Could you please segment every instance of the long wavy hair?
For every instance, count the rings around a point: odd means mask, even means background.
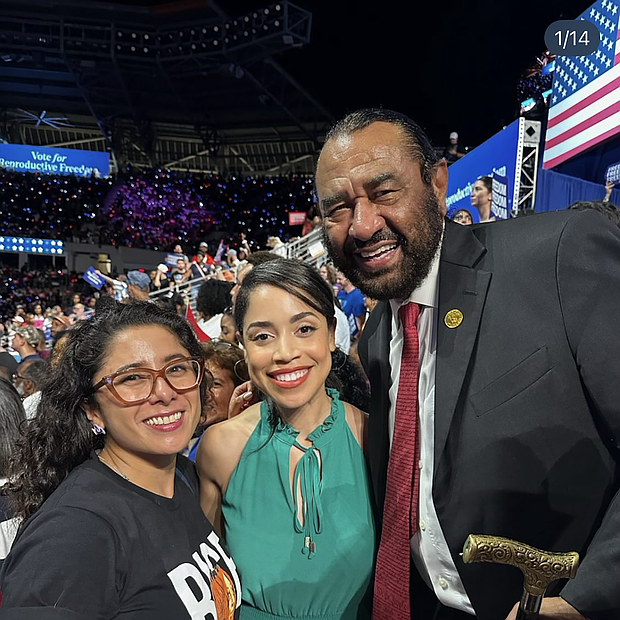
[[[14,507],[16,516],[25,519],[34,514],[73,469],[88,459],[92,451],[103,447],[106,435],[93,435],[91,422],[87,419],[84,404],[94,404],[95,395],[91,393],[93,378],[100,369],[114,340],[123,330],[134,327],[156,325],[169,330],[192,356],[202,356],[202,350],[189,324],[172,310],[162,308],[148,301],[133,301],[123,304],[113,301],[107,304],[91,319],[76,324],[66,335],[63,350],[42,390],[41,399],[36,416],[28,423],[23,436],[17,443],[16,451],[10,467],[9,480],[4,489]],[[201,387],[201,400],[203,413],[208,403],[209,378],[203,380]]]

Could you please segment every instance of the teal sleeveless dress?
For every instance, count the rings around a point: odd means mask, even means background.
[[[242,588],[242,604],[240,620],[267,620],[281,618],[304,620],[347,620],[370,619],[370,613],[363,601],[370,583],[375,553],[375,539],[369,479],[364,455],[346,420],[344,407],[335,390],[327,389],[332,401],[330,416],[308,436],[314,447],[306,449],[296,442],[298,432],[289,425],[280,423],[273,434],[266,403],[261,403],[261,418],[245,447],[222,501],[226,542],[241,576]],[[304,453],[294,471],[294,488],[301,487],[303,523],[299,522],[297,500],[293,498],[289,474],[290,452],[296,444]]]

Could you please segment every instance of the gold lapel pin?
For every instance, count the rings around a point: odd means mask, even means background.
[[[456,328],[462,324],[464,316],[462,312],[458,309],[452,309],[445,314],[444,321],[445,325],[449,328],[452,329]]]

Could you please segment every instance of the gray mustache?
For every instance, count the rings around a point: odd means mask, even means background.
[[[355,248],[359,250],[369,247],[379,242],[388,241],[394,241],[402,245],[406,245],[406,239],[401,235],[392,231],[383,229],[374,234],[370,239],[366,241],[354,240]]]

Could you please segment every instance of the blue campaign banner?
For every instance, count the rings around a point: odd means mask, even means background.
[[[95,269],[91,265],[85,272],[82,277],[92,286],[98,290],[101,290],[105,283],[104,279],[100,275],[96,273]]]
[[[74,149],[66,149],[14,144],[0,144],[0,168],[12,169],[17,172],[37,172],[42,174],[65,175],[72,175],[86,177],[93,176],[108,176],[110,172],[110,160],[109,153]]]
[[[507,194],[508,190],[508,181],[507,177],[495,173],[493,174],[492,191],[492,198],[491,211],[493,216],[497,219],[509,219],[508,198]]]
[[[492,176],[496,174],[506,178],[507,182],[507,214],[511,212],[513,205],[513,201],[519,144],[520,124],[523,120],[521,117],[450,166],[447,195],[447,207],[449,215],[459,209],[467,209],[472,215],[474,222],[479,222],[479,215],[477,209],[472,207],[470,198],[474,183],[480,176]]]

